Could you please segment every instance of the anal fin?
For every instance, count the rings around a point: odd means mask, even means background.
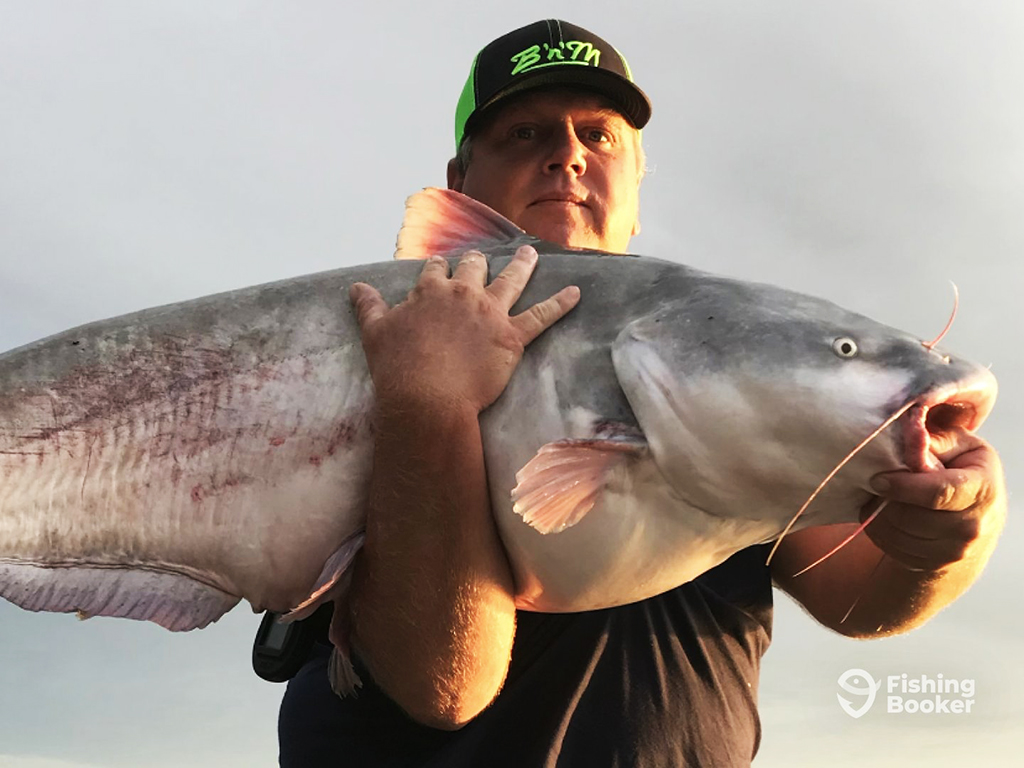
[[[183,631],[205,627],[219,618],[238,603],[241,598],[184,574],[165,570],[124,567],[104,567],[84,564],[80,565],[46,566],[32,563],[0,562],[0,596],[24,609],[32,611],[78,613],[79,617],[105,616],[151,621],[172,631]]]

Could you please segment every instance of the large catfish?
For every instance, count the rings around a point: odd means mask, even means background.
[[[520,305],[530,305],[568,284],[580,285],[583,300],[572,312],[531,345],[502,397],[480,417],[493,511],[514,570],[519,608],[550,612],[582,611],[637,601],[680,585],[748,546],[776,538],[829,470],[901,406],[912,406],[846,464],[801,516],[795,527],[856,521],[870,497],[869,479],[878,472],[935,466],[928,435],[957,426],[975,430],[991,409],[997,386],[988,370],[936,350],[932,345],[821,300],[767,285],[722,278],[667,261],[568,250],[531,238],[487,207],[452,192],[428,190],[410,198],[397,256],[415,258],[476,247],[485,253],[493,276],[523,244],[542,254]],[[77,328],[0,355],[0,595],[24,608],[151,620],[175,631],[204,627],[245,598],[255,608],[306,615],[324,601],[344,601],[348,568],[361,542],[373,445],[372,390],[347,289],[356,280],[376,285],[391,304],[402,299],[418,277],[419,264],[399,261],[321,273],[163,307]],[[346,664],[336,664],[336,687],[351,686]]]

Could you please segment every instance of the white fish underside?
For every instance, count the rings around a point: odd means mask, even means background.
[[[362,509],[372,447],[369,420],[372,395],[359,347],[353,345],[287,358],[242,371],[217,369],[210,361],[217,355],[190,350],[154,352],[149,361],[158,366],[171,353],[180,361],[174,376],[188,384],[161,396],[139,398],[128,407],[113,407],[68,425],[61,420],[63,401],[80,393],[62,386],[21,405],[18,424],[31,426],[20,435],[0,437],[0,564],[34,564],[49,567],[52,582],[78,575],[84,590],[101,574],[113,586],[131,570],[167,575],[159,589],[172,589],[178,575],[224,594],[213,604],[223,606],[245,596],[255,607],[285,610],[300,602],[338,544],[362,526]],[[142,375],[122,388],[137,395],[150,386]],[[103,612],[87,598],[70,596],[82,603],[64,608]],[[91,372],[81,386],[96,386],[97,371]],[[209,591],[195,587],[187,596],[192,599]],[[121,364],[110,368],[123,377]]]

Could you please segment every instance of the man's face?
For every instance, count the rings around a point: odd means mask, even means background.
[[[637,131],[600,96],[582,91],[560,89],[529,92],[504,105],[473,134],[471,160],[463,176],[452,161],[449,165],[449,187],[490,206],[533,236],[566,246],[624,252],[631,236],[639,232],[638,211],[641,172]]]

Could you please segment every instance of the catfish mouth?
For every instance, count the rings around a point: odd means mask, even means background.
[[[911,471],[920,472],[932,470],[942,466],[939,455],[955,445],[959,433],[963,430],[973,432],[981,425],[993,407],[996,394],[995,379],[986,371],[986,375],[967,385],[956,384],[927,392],[919,398],[899,420],[902,432],[903,460]]]

